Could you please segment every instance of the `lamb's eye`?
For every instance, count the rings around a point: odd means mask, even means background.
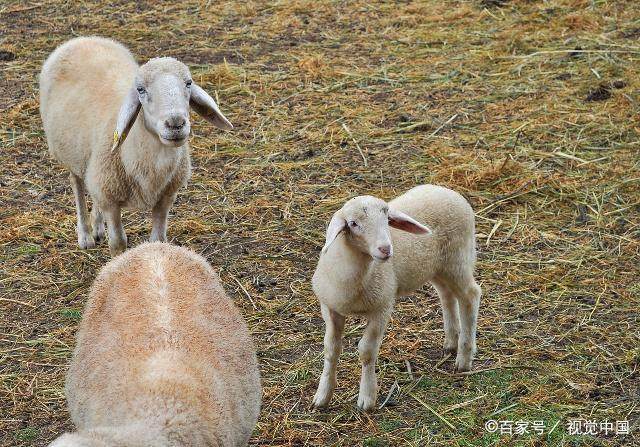
[[[192,83],[192,80],[187,80],[185,83],[186,87],[191,87]]]
[[[350,220],[349,225],[351,228],[355,228],[359,226],[358,225],[357,222],[353,221],[351,221]]]
[[[137,87],[137,90],[140,95],[142,95],[146,93],[146,91],[144,87]]]

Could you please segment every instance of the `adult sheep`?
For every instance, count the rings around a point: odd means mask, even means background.
[[[47,59],[40,74],[40,110],[50,154],[68,169],[77,211],[77,232],[80,249],[91,248],[104,237],[106,219],[109,235],[109,246],[112,256],[126,250],[127,240],[121,221],[121,208],[152,210],[152,224],[151,241],[165,241],[168,212],[175,200],[178,189],[186,183],[190,175],[190,160],[188,138],[190,133],[189,106],[219,129],[232,129],[231,125],[220,111],[215,101],[201,88],[194,83],[189,70],[183,63],[168,57],[155,58],[140,67],[128,49],[113,40],[97,37],[79,37],[62,44]],[[90,222],[85,199],[87,191],[93,200]]]

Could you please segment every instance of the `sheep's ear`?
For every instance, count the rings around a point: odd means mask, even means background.
[[[432,230],[426,226],[420,223],[409,216],[397,210],[389,209],[388,216],[388,221],[390,226],[397,229],[408,232],[416,234],[431,234]]]
[[[191,86],[190,106],[200,115],[215,126],[221,129],[228,130],[233,128],[232,124],[225,117],[212,97],[200,87],[193,82]]]
[[[329,247],[335,240],[340,233],[346,228],[346,220],[342,216],[341,211],[337,211],[333,216],[327,228],[325,245],[322,249],[322,253],[325,253]]]
[[[134,86],[127,94],[119,112],[116,127],[113,138],[113,144],[111,150],[113,151],[119,148],[126,138],[135,121],[141,106],[137,90]]]

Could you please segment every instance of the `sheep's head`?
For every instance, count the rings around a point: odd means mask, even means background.
[[[133,85],[121,107],[114,136],[113,150],[121,145],[134,122],[141,108],[146,128],[156,135],[163,145],[177,147],[181,146],[187,141],[190,131],[189,110],[191,106],[195,111],[217,127],[223,129],[231,129],[232,125],[224,116],[211,96],[193,82],[190,72],[187,66],[173,58],[165,57],[152,59],[139,68]]]
[[[363,252],[380,261],[387,261],[393,254],[393,249],[389,227],[392,227],[415,234],[426,234],[432,232],[429,228],[403,213],[390,207],[385,201],[371,196],[360,196],[347,201],[342,208],[334,214],[327,229],[325,245],[321,251],[325,252],[341,232],[345,231],[348,242]]]

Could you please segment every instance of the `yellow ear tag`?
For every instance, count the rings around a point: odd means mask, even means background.
[[[113,140],[113,144],[111,150],[113,151],[117,148],[119,140],[119,136],[117,130],[114,131]]]

